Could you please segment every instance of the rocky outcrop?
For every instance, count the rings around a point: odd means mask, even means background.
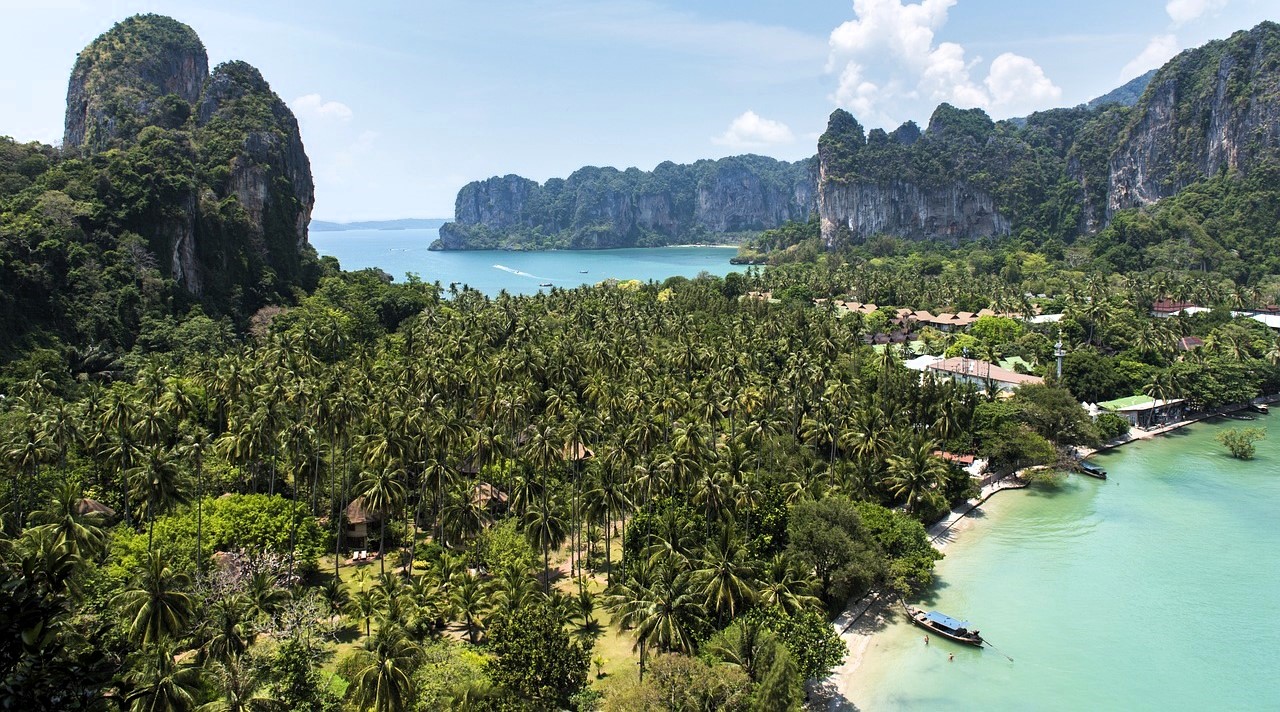
[[[455,221],[442,226],[436,249],[549,248],[592,249],[659,245],[693,241],[718,241],[739,233],[769,229],[789,221],[807,219],[815,208],[815,175],[810,161],[789,163],[759,156],[747,155],[685,165],[663,162],[651,172],[590,167],[580,169],[565,179],[549,179],[544,185],[512,174],[471,183],[461,188],[455,203]]]
[[[171,116],[174,106],[161,100],[170,95],[190,106],[196,104],[208,73],[208,61],[204,46],[191,28],[170,18],[156,15],[141,15],[126,19],[96,39],[77,56],[68,88],[63,145],[66,149],[96,152],[136,137],[138,131],[154,122],[181,122],[186,116]]]
[[[210,75],[204,46],[191,28],[168,17],[142,14],[119,23],[80,52],[69,83],[63,146],[90,155],[119,148],[124,162],[133,163],[132,152],[144,153],[153,145],[173,146],[190,165],[157,164],[150,153],[141,164],[153,171],[177,173],[171,180],[157,182],[173,189],[150,195],[141,214],[126,216],[121,227],[143,234],[167,275],[190,292],[218,305],[254,290],[259,300],[290,292],[292,285],[304,284],[315,256],[306,239],[314,198],[314,184],[296,118],[255,68],[238,60],[219,65]]]
[[[1147,205],[1175,194],[1193,182],[1222,173],[1246,172],[1261,159],[1275,158],[1280,140],[1280,25],[1267,21],[1248,31],[1180,54],[1157,72],[1134,112],[1131,122],[1111,157],[1107,219],[1117,210]]]
[[[1010,222],[998,209],[994,195],[967,182],[958,170],[956,177],[941,175],[917,175],[913,167],[939,144],[943,152],[950,153],[954,147],[972,149],[981,145],[983,136],[994,128],[986,114],[957,110],[944,104],[936,113],[924,134],[910,121],[889,134],[877,129],[866,135],[862,126],[847,112],[838,109],[829,117],[828,128],[819,141],[818,213],[823,241],[829,248],[841,243],[862,241],[874,235],[885,234],[907,238],[951,241],[1006,234],[1010,231]]]
[[[863,240],[870,236],[884,234],[913,239],[944,240],[955,244],[962,239],[1009,233],[1011,223],[997,210],[993,196],[960,183],[934,188],[925,188],[910,182],[893,181],[886,183],[854,183],[823,182],[819,200],[819,212],[824,240],[829,246],[848,240]]]
[[[257,69],[243,62],[228,62],[217,67],[208,81],[197,110],[197,125],[204,129],[217,120],[234,121],[250,118],[237,153],[230,160],[229,187],[247,213],[252,227],[261,236],[266,234],[270,209],[283,208],[285,226],[292,229],[293,250],[301,250],[307,245],[307,228],[314,203],[314,183],[296,119],[289,108],[270,88]]]

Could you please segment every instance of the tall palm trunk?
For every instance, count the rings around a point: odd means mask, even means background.
[[[196,453],[197,495],[197,528],[196,551],[196,576],[197,584],[201,581],[203,571],[202,550],[202,520],[203,502],[204,482],[201,451]]]

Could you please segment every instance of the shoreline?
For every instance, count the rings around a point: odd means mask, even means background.
[[[846,659],[826,678],[808,683],[809,699],[805,709],[845,712],[857,710],[849,693],[855,688],[857,672],[864,662],[876,635],[892,622],[892,598],[879,592],[872,592],[849,604],[832,623],[838,636],[846,645]],[[970,515],[996,494],[1003,491],[1027,488],[1030,483],[1017,477],[1024,469],[983,486],[979,496],[954,507],[947,515],[925,529],[931,544],[940,551],[958,539],[959,535],[975,526]],[[1259,398],[1247,403],[1223,407],[1150,430],[1141,430],[1095,448],[1076,448],[1075,453],[1082,460],[1100,452],[1109,451],[1134,442],[1150,440],[1185,427],[1246,409],[1255,403],[1274,403],[1280,400],[1279,394]]]

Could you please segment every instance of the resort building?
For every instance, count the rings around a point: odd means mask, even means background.
[[[1185,411],[1184,399],[1159,400],[1143,395],[1118,399],[1097,404],[1100,411],[1113,413],[1128,420],[1131,426],[1147,429],[1180,420],[1184,417]]]
[[[1043,384],[1043,379],[1039,377],[1015,372],[983,360],[960,357],[954,357],[941,360],[927,366],[926,371],[940,374],[961,382],[971,383],[982,389],[994,388],[999,391],[1011,391],[1022,385],[1031,384]]]
[[[1280,330],[1280,314],[1273,311],[1232,311],[1233,317],[1247,317],[1259,322],[1274,330]]]
[[[1152,316],[1158,318],[1170,318],[1174,316],[1181,315],[1189,316],[1199,313],[1212,311],[1208,308],[1202,307],[1189,302],[1175,301],[1166,299],[1162,299],[1153,303],[1151,311]]]

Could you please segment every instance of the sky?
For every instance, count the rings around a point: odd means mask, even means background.
[[[996,119],[1085,102],[1160,64],[1180,51],[1269,20],[1280,20],[1280,0],[771,0],[420,0],[416,2],[313,0],[305,3],[270,0],[1,0],[0,135],[52,143],[61,139],[67,80],[77,52],[118,20],[143,11],[170,15],[197,30],[212,64],[239,58],[255,65],[298,116],[316,182],[315,219],[340,221],[452,216],[456,191],[469,181],[513,173],[542,181],[587,165],[650,168],[665,160],[684,162],[752,152],[791,161],[813,155],[830,111],[844,107],[868,127],[892,128],[909,119],[924,126],[938,102],[985,109]]]

